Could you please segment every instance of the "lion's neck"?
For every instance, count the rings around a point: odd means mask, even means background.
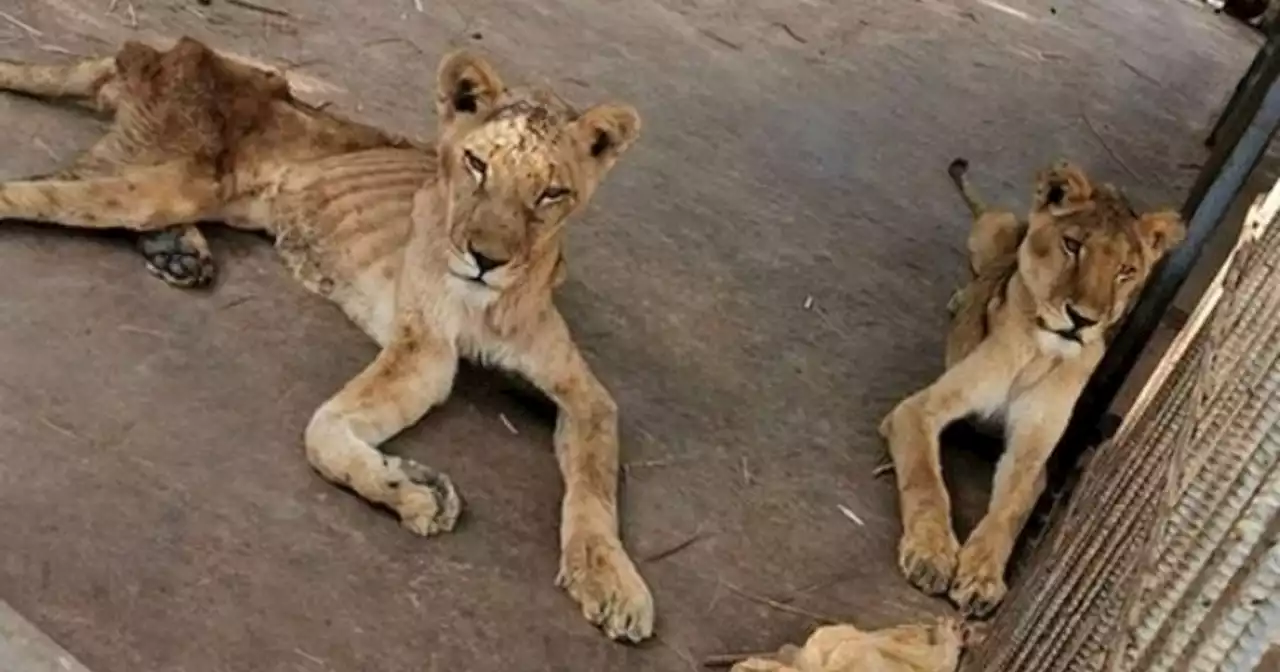
[[[1016,314],[1020,323],[1034,326],[1036,314],[1036,305],[1027,283],[1020,270],[1016,269],[1010,276],[1005,289],[1005,301],[1010,311]]]

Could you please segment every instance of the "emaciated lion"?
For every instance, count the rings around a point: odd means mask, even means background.
[[[619,539],[616,493],[618,462],[617,407],[580,352],[551,297],[563,276],[561,249],[567,221],[587,204],[609,170],[637,138],[641,121],[632,106],[605,103],[580,112],[549,92],[507,88],[485,59],[455,52],[441,61],[437,76],[438,140],[421,146],[297,101],[285,77],[221,55],[189,38],[165,51],[130,41],[113,57],[52,66],[0,62],[0,88],[46,99],[70,99],[115,117],[112,127],[89,151],[56,175],[0,184],[0,217],[91,229],[120,228],[142,233],[142,249],[153,269],[175,285],[201,284],[210,274],[208,248],[195,223],[213,221],[274,237],[281,258],[307,288],[333,301],[382,348],[375,360],[316,411],[305,431],[306,456],[321,476],[397,513],[404,527],[424,537],[453,529],[462,503],[449,478],[419,463],[380,452],[379,446],[448,398],[460,357],[520,373],[559,407],[554,446],[565,483],[558,582],[610,637],[638,641],[652,635],[654,600]]]

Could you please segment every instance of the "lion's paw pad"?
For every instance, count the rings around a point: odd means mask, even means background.
[[[392,477],[390,486],[396,490],[396,502],[394,508],[399,515],[403,526],[418,535],[428,536],[453,530],[461,513],[462,501],[453,483],[446,475],[412,461],[400,459],[392,468],[401,474]]]
[[[167,230],[145,234],[138,240],[138,246],[144,257],[149,271],[170,285],[181,288],[195,288],[210,284],[216,276],[216,265],[209,251],[201,240],[198,244],[181,230]]]

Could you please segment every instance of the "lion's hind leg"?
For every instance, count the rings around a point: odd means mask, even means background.
[[[955,307],[948,306],[952,313],[952,319],[948,330],[945,347],[944,366],[948,370],[968,356],[987,335],[986,311],[987,305],[981,284],[976,280],[954,294]]]
[[[41,179],[0,183],[0,219],[14,219],[88,229],[122,229],[141,232],[158,231],[174,226],[218,217],[220,207],[218,182],[179,162],[155,166],[122,168],[115,174],[75,179]]]
[[[216,276],[216,266],[206,240],[193,222],[152,231],[154,219],[142,212],[155,204],[139,203],[132,215],[114,223],[109,220],[109,213],[128,205],[125,200],[134,198],[128,186],[114,196],[97,196],[102,192],[111,190],[109,181],[130,158],[126,143],[114,130],[68,167],[49,175],[4,185],[5,195],[0,197],[0,217],[50,221],[45,217],[57,214],[56,222],[86,228],[122,228],[141,231],[136,244],[150,271],[170,285],[186,288],[208,285]],[[52,101],[72,102],[102,113],[113,113],[118,105],[119,83],[116,58],[107,57],[87,59],[68,64],[53,65],[24,63],[0,60],[0,90]],[[88,218],[74,216],[76,208],[67,201],[89,204],[95,200],[113,207],[93,209]],[[171,200],[171,205],[181,209],[180,198]],[[42,208],[37,202],[47,198],[49,202]],[[100,179],[96,186],[86,183],[91,179]],[[161,215],[166,208],[160,206],[154,214]]]
[[[217,267],[207,240],[196,224],[184,224],[159,231],[140,233],[136,241],[137,250],[143,255],[148,271],[172,286],[182,288],[195,288],[209,285],[216,277]]]
[[[973,222],[967,241],[971,273],[976,276],[988,265],[1016,252],[1026,228],[1012,212],[989,207],[969,181],[967,175],[969,164],[966,159],[957,158],[948,166],[948,174],[965,202],[973,218]]]
[[[1016,257],[1018,248],[1025,234],[1025,224],[1019,221],[1012,212],[997,210],[988,210],[975,218],[967,242],[972,272],[976,275],[991,265],[1010,261]]]
[[[115,59],[109,57],[89,59],[65,65],[40,65],[0,60],[0,89],[20,94],[48,100],[66,100],[79,103],[101,112],[114,111],[117,92]]]
[[[201,287],[210,284],[216,276],[217,269],[208,242],[196,224],[188,223],[156,231],[140,232],[135,240],[135,245],[144,258],[149,271],[172,286],[183,288]],[[82,181],[97,177],[108,178],[120,170],[118,162],[131,157],[119,151],[122,145],[114,130],[68,166],[51,174],[28,178],[28,181],[54,181],[69,182]]]

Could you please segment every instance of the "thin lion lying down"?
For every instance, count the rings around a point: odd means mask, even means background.
[[[381,348],[377,358],[318,409],[303,432],[306,459],[323,478],[393,512],[412,533],[427,536],[453,531],[464,503],[449,476],[421,463],[381,451],[382,445],[448,399],[460,360],[478,361],[522,376],[558,406],[554,451],[564,480],[558,583],[577,602],[584,616],[615,640],[641,641],[653,635],[654,599],[618,536],[618,407],[581,352],[552,298],[566,271],[561,251],[567,224],[588,204],[605,177],[640,134],[640,116],[629,104],[602,103],[580,111],[549,91],[507,86],[487,59],[463,51],[445,55],[436,71],[437,140],[415,143],[295,99],[286,77],[220,54],[200,42],[185,37],[166,50],[128,41],[116,54],[56,66],[0,61],[0,90],[79,104],[113,119],[106,133],[89,150],[54,174],[0,182],[0,220],[24,220],[73,228],[133,230],[153,273],[182,288],[206,284],[213,276],[212,256],[199,226],[214,222],[271,236],[284,263],[304,287],[334,302]]]

